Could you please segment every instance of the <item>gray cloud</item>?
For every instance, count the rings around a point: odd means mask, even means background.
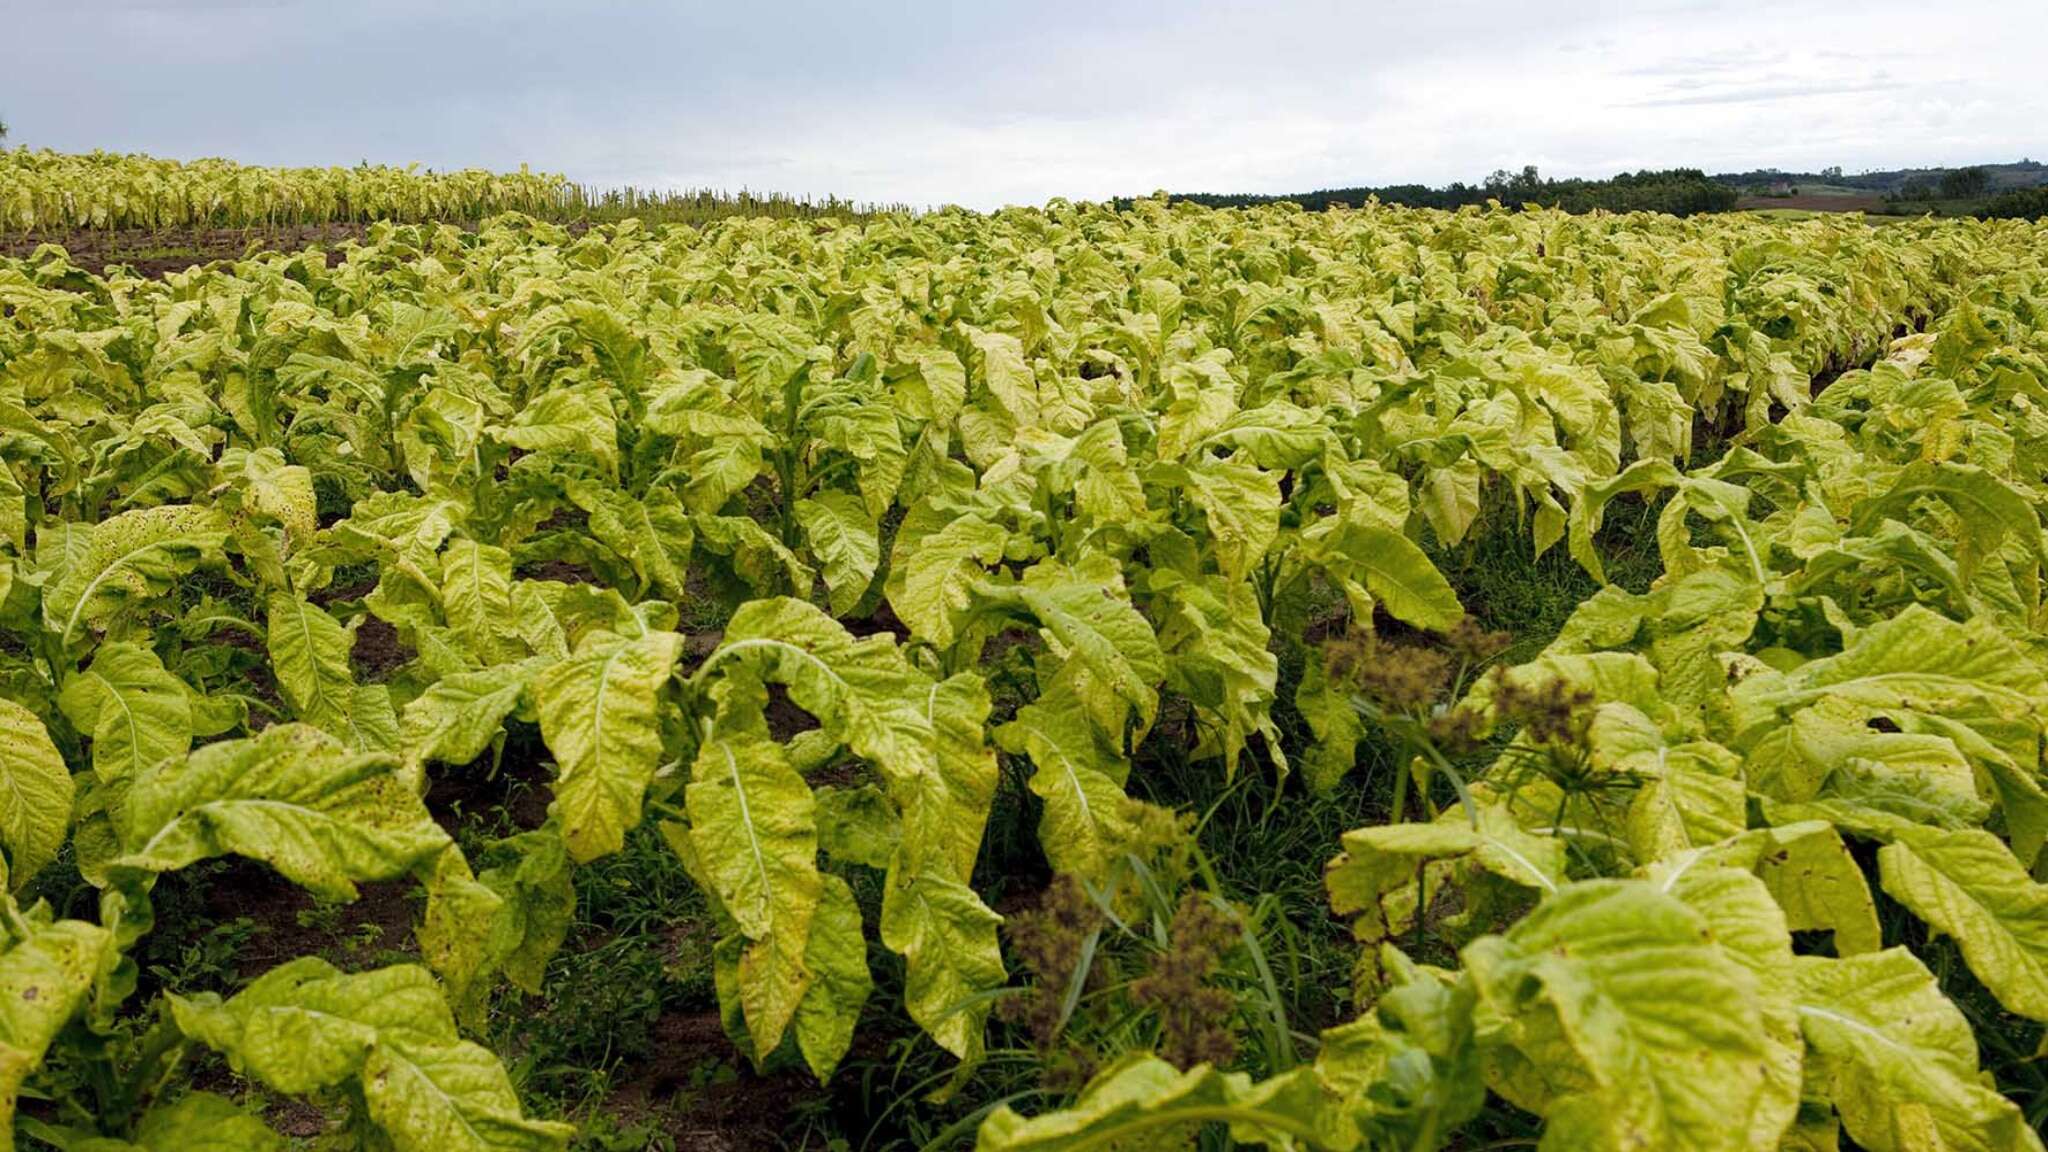
[[[417,161],[433,167],[535,165],[593,183],[735,187],[980,206],[1180,188],[1275,191],[1364,183],[1473,179],[1496,167],[1535,163],[1554,173],[1605,174],[1622,167],[1943,163],[2040,153],[2048,94],[2036,71],[2048,41],[2033,0],[1956,0],[1938,21],[1903,0],[1664,2],[1442,0],[1425,6],[1376,0],[1146,0],[726,4],[535,0],[352,0],[0,0],[0,24],[13,50],[0,82],[0,110],[18,143],[72,150],[100,148],[290,164]]]

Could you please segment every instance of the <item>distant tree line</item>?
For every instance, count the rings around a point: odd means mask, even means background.
[[[1793,172],[1772,168],[1716,174],[1713,179],[1742,190],[1754,192],[1786,186],[1822,185],[1888,195],[1895,199],[1968,199],[2001,186],[2030,186],[2048,181],[2048,166],[2026,157],[2016,162],[1974,165],[1956,168],[1911,168],[1845,173],[1839,165],[1812,172]]]
[[[1977,211],[1978,216],[1986,218],[2001,218],[2037,220],[2048,216],[2048,186],[2010,190],[1992,198]]]
[[[1831,166],[1815,172],[1789,172],[1778,169],[1756,169],[1744,172],[1716,174],[1717,181],[1742,189],[1762,189],[1780,186],[1804,184],[1822,184],[1873,192],[1894,191],[1898,186],[1903,175],[1899,170],[1845,174],[1841,166]]]
[[[1894,199],[1913,201],[1929,201],[1937,199],[1961,200],[1981,198],[1990,190],[1992,183],[1990,174],[1983,166],[1943,170],[1938,173],[1918,173],[1908,178],[1890,197]]]
[[[1343,205],[1360,206],[1373,197],[1383,204],[1452,209],[1498,200],[1511,207],[1538,205],[1579,213],[1600,209],[1617,212],[1650,211],[1682,216],[1731,210],[1739,197],[1736,189],[1711,179],[1698,169],[1643,170],[1602,180],[1544,178],[1533,164],[1513,173],[1499,169],[1478,184],[1455,182],[1442,187],[1413,184],[1350,187],[1280,195],[1196,193],[1169,194],[1169,200],[1215,207],[1243,207],[1290,201],[1311,212]]]

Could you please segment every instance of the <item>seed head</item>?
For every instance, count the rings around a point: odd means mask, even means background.
[[[1444,695],[1449,687],[1453,670],[1449,657],[1437,650],[1397,643],[1381,643],[1372,658],[1359,664],[1357,675],[1358,690],[1364,695],[1392,711],[1415,713],[1426,711]]]
[[[1225,912],[1192,893],[1179,904],[1170,929],[1168,947],[1154,956],[1149,972],[1131,985],[1134,1000],[1157,1013],[1161,1023],[1159,1055],[1183,1070],[1201,1063],[1224,1066],[1236,1057],[1237,1041],[1229,1026],[1236,1004],[1229,990],[1210,983],[1237,937],[1236,925]]]
[[[1459,757],[1468,755],[1477,750],[1484,741],[1486,733],[1486,718],[1481,710],[1463,706],[1453,706],[1431,716],[1425,727],[1430,740],[1448,757]]]
[[[1004,924],[1014,955],[1031,976],[1031,985],[1020,994],[999,1000],[998,1015],[1028,1030],[1050,1076],[1055,1065],[1049,1058],[1059,1052],[1065,996],[1081,960],[1088,936],[1102,926],[1103,916],[1077,878],[1060,874],[1046,890],[1037,907],[1013,914]]]
[[[1507,676],[1504,669],[1496,668],[1494,676],[1494,704],[1502,719],[1519,725],[1532,740],[1540,744],[1581,744],[1586,735],[1595,698],[1592,692],[1570,684],[1560,677],[1554,677],[1532,686],[1519,683]]]
[[[1481,665],[1498,655],[1512,644],[1513,636],[1506,631],[1488,631],[1479,626],[1472,617],[1467,616],[1443,635],[1442,647],[1453,659],[1469,666]]]

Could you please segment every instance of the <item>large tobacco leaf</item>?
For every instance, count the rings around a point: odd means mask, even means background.
[[[113,953],[113,934],[100,927],[79,921],[21,917],[8,895],[0,894],[11,922],[4,944],[0,944],[0,1149],[12,1149],[16,1101],[25,1082],[43,1063],[47,1050],[84,1007]]]
[[[31,711],[10,700],[0,699],[0,847],[5,849],[9,887],[24,885],[57,856],[69,831],[71,807],[75,789],[71,775],[42,722]]]
[[[1800,957],[1795,964],[1800,1025],[1808,1047],[1812,1080],[1824,1086],[1841,1125],[1860,1146],[1880,1152],[1896,1152],[1929,1146],[1992,1149],[2040,1149],[2043,1142],[2017,1107],[1986,1084],[1978,1065],[1977,1046],[1967,1020],[1940,990],[1931,972],[1905,949],[1896,948],[1842,959]]]
[[[683,637],[673,632],[653,631],[632,639],[600,632],[588,638],[574,656],[542,672],[531,686],[542,732],[558,766],[552,807],[572,856],[581,863],[619,850],[627,830],[640,823],[643,795],[662,759],[662,745],[658,711],[663,689],[683,648]]]
[[[565,1148],[572,1128],[523,1116],[509,1077],[489,1051],[460,1038],[434,979],[425,969],[402,965],[353,975],[310,956],[276,967],[227,1000],[209,996],[172,1000],[176,1023],[187,1035],[224,1055],[233,1069],[280,1092],[296,1096],[347,1083],[357,1084],[369,1121],[394,1148],[410,1152],[451,1149],[463,1152],[538,1152]]]
[[[112,642],[99,646],[87,668],[65,679],[57,703],[75,728],[92,739],[92,769],[102,781],[129,778],[165,760],[185,755],[195,735],[190,688],[167,670],[152,649],[133,643]]]
[[[425,810],[415,778],[390,754],[353,751],[331,736],[307,725],[275,725],[257,737],[208,744],[181,761],[166,761],[135,776],[116,817],[121,851],[112,866],[148,874],[173,871],[214,856],[237,855],[265,862],[288,879],[327,899],[354,899],[358,882],[395,879],[447,846],[448,836]]]
[[[776,743],[742,736],[707,740],[692,768],[686,799],[694,851],[704,877],[749,943],[738,962],[737,980],[748,1031],[759,1052],[774,1050],[814,977],[806,959],[825,884],[817,866],[818,841],[812,793]]]
[[[162,596],[176,579],[216,556],[229,534],[226,518],[211,508],[169,505],[127,512],[90,527],[77,554],[70,554],[47,576],[42,603],[43,624],[67,644],[77,641],[82,630],[120,609],[138,607]]]
[[[1789,1085],[1782,1077],[1783,1043],[1765,1029],[1765,1013],[1781,1016],[1786,991],[1763,985],[1753,959],[1720,942],[1711,919],[1660,884],[1645,881],[1588,881],[1563,888],[1503,936],[1487,937],[1467,947],[1463,957],[1480,999],[1480,1044],[1490,1052],[1488,1080],[1498,1092],[1545,1117],[1544,1147],[1745,1149],[1774,1138],[1791,1117],[1785,1092],[1797,1083],[1797,1057]],[[1790,961],[1789,937],[1780,926],[1776,966]]]

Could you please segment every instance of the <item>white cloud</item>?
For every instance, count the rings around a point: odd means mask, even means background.
[[[428,7],[383,0],[336,8],[312,3],[124,0],[112,11],[67,0],[12,0],[8,26],[36,49],[12,69],[0,109],[22,143],[72,149],[103,147],[281,163],[420,162],[436,166],[535,164],[592,183],[734,187],[979,206],[1175,189],[1285,192],[1328,186],[1479,178],[1496,167],[1534,163],[1554,174],[1604,175],[1625,167],[1883,167],[2009,159],[2040,148],[2048,92],[2038,76],[2048,37],[2035,0],[1960,0],[1935,17],[1922,5],[1841,0],[1611,5],[1600,0],[1447,0],[1426,6],[1322,0],[995,3],[706,5],[465,1]]]

